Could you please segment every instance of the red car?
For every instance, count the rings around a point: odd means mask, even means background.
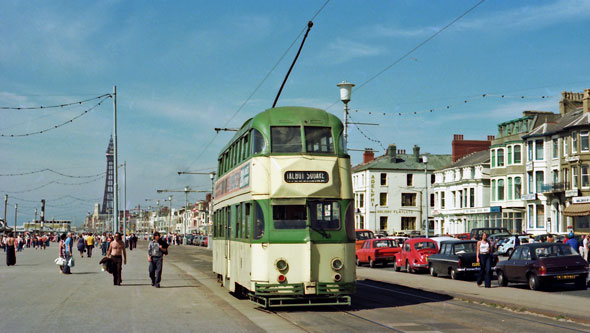
[[[373,239],[365,240],[361,248],[356,250],[356,265],[360,266],[364,263],[368,263],[372,269],[376,263],[381,263],[385,267],[390,262],[394,262],[396,253],[400,252],[401,249],[394,240],[382,238],[380,239]]]
[[[457,233],[459,234],[455,234],[454,237],[461,240],[469,240],[470,233]]]
[[[428,267],[427,257],[438,252],[439,250],[436,241],[428,238],[412,238],[405,241],[400,252],[395,255],[394,269],[399,272],[403,266],[407,272],[413,273],[417,270],[426,270]]]

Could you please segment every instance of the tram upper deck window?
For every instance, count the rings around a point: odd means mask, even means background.
[[[302,229],[306,228],[307,214],[305,205],[273,205],[273,220],[275,229]]]
[[[309,127],[304,127],[305,132],[306,152],[311,153],[334,153],[334,143],[333,138],[331,132],[331,128],[327,127]]]
[[[297,153],[302,151],[302,144],[300,126],[276,126],[271,128],[271,152],[276,153]]]
[[[310,209],[310,213],[311,227],[318,229],[328,229],[335,230],[340,229],[340,223],[341,219],[340,215],[340,204],[337,202],[310,202],[309,205]]]
[[[252,131],[252,136],[251,140],[252,142],[251,146],[252,150],[252,154],[258,154],[264,152],[266,149],[266,141],[263,136],[258,130],[254,129]]]

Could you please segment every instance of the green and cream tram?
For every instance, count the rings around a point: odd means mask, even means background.
[[[343,144],[343,125],[337,117],[323,110],[301,107],[279,107],[266,110],[245,122],[219,155],[218,176],[215,186],[213,241],[213,270],[226,288],[235,293],[248,295],[250,299],[265,307],[307,305],[350,305],[350,296],[356,288],[355,254],[354,213],[350,161]]]

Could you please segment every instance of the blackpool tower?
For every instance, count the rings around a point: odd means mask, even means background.
[[[101,214],[113,214],[114,183],[114,154],[113,137],[111,136],[109,144],[106,152],[107,166],[104,191],[103,202],[101,209]]]

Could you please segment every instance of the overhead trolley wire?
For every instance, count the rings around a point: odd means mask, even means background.
[[[46,169],[42,169],[33,171],[18,173],[16,173],[0,174],[0,177],[4,177],[21,176],[30,175],[45,172],[50,172],[64,177],[75,178],[92,178],[100,176],[106,174],[106,172],[90,175],[86,175],[78,176],[65,174],[48,168],[44,168]]]
[[[41,189],[50,185],[55,184],[69,186],[75,186],[82,185],[94,182],[98,180],[101,180],[105,178],[101,176],[95,179],[78,183],[65,183],[58,181],[52,181],[40,186],[33,188],[25,190],[15,191],[10,191],[0,190],[0,192],[7,193],[26,193],[35,191]]]
[[[61,104],[44,106],[24,107],[18,107],[0,106],[0,110],[28,110],[45,109],[58,108],[62,108],[74,105],[80,105],[87,102],[105,97],[111,97],[111,94],[107,93],[108,94],[103,94],[99,96],[79,101],[75,102]]]

